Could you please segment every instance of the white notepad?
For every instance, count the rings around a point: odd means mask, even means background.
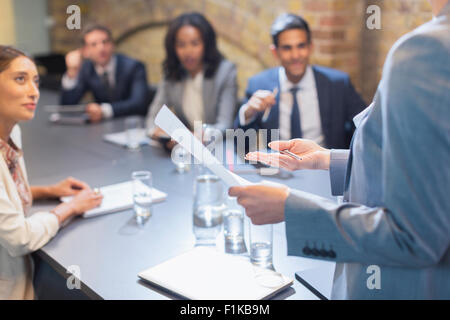
[[[104,214],[116,212],[128,209],[133,207],[132,186],[132,181],[125,182],[99,188],[103,196],[102,204],[98,207],[88,211],[83,214],[83,218],[92,217]],[[152,188],[152,202],[155,203],[163,201],[167,198],[167,194],[157,189]],[[68,202],[74,197],[70,196],[71,197],[62,197],[60,201]]]
[[[274,271],[259,268],[254,266],[247,256],[239,256],[222,253],[212,248],[204,247],[196,247],[196,248],[160,264],[139,273],[139,277],[144,280],[157,285],[188,299],[201,300],[254,300],[267,299],[293,284],[293,280]]]

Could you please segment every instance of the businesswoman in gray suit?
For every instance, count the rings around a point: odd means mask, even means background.
[[[102,196],[91,190],[87,184],[73,178],[68,178],[54,185],[46,186],[29,186],[26,173],[21,146],[20,133],[18,122],[31,120],[34,116],[36,105],[39,98],[39,91],[38,86],[39,78],[36,67],[33,61],[18,50],[0,45],[0,299],[35,299],[32,282],[33,264],[29,253],[41,248],[56,234],[62,222],[71,217],[97,206],[101,203]],[[33,199],[57,197],[74,195],[73,201],[59,205],[49,212],[38,212],[32,215],[28,215]]]
[[[205,17],[199,13],[194,12],[180,15],[171,22],[165,38],[166,57],[163,64],[164,79],[160,84],[155,98],[150,108],[147,124],[150,136],[156,139],[163,135],[163,131],[155,126],[154,120],[161,107],[165,104],[174,111],[177,116],[193,131],[195,121],[201,121],[223,131],[227,128],[231,128],[235,111],[237,90],[236,67],[224,58],[217,48],[215,31]]]

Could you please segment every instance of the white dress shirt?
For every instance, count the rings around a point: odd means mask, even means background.
[[[117,59],[115,55],[113,55],[109,62],[105,67],[98,65],[94,64],[95,70],[98,76],[102,79],[104,73],[107,72],[108,74],[108,80],[111,87],[115,87],[116,71]],[[78,77],[74,78],[69,78],[65,73],[62,78],[62,86],[64,90],[70,90],[74,89],[78,82]],[[114,117],[113,109],[110,103],[101,103],[100,106],[102,110],[102,116],[106,119]]]
[[[292,87],[296,86],[301,89],[297,91],[297,99],[299,107],[300,118],[303,138],[312,140],[321,145],[325,142],[321,126],[321,122],[319,104],[314,74],[311,66],[308,66],[302,79],[296,84],[289,81],[283,67],[279,68],[280,99],[279,104],[279,119],[280,139],[285,140],[291,139],[291,115],[293,103],[293,97],[291,92],[289,91]],[[248,105],[243,105],[239,112],[240,123],[243,127],[255,119],[245,120],[245,112]]]

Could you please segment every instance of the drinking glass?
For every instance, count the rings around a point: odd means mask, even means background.
[[[139,151],[140,149],[140,144],[142,137],[142,120],[140,117],[136,116],[130,116],[125,119],[126,144],[127,148],[132,151]]]
[[[132,173],[133,191],[133,200],[136,222],[140,225],[144,225],[151,216],[152,210],[152,197],[151,193],[152,187],[152,176],[151,172],[147,171],[136,171]]]
[[[196,239],[196,245],[215,245],[218,236],[222,228],[223,218],[222,213],[225,208],[223,198],[224,191],[222,182],[217,176],[207,174],[203,175],[197,176],[194,183],[193,225],[193,229]]]
[[[178,173],[184,173],[189,171],[190,169],[191,159],[191,155],[185,148],[178,144],[177,143],[172,150],[171,157],[172,161],[175,165]]]
[[[225,253],[239,254],[247,252],[244,240],[244,216],[243,209],[237,203],[235,198],[228,197],[226,207],[223,213],[224,236],[225,246]]]
[[[250,246],[250,259],[253,264],[259,267],[270,269],[273,269],[272,255],[273,245],[273,224],[259,225],[255,225],[250,222],[249,232]]]

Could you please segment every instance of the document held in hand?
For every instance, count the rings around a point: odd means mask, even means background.
[[[212,171],[216,175],[224,181],[229,187],[234,186],[244,186],[252,184],[251,182],[233,173],[224,167],[223,165],[186,127],[169,109],[165,104],[158,113],[154,123],[167,133],[174,140],[189,152],[194,157]]]

